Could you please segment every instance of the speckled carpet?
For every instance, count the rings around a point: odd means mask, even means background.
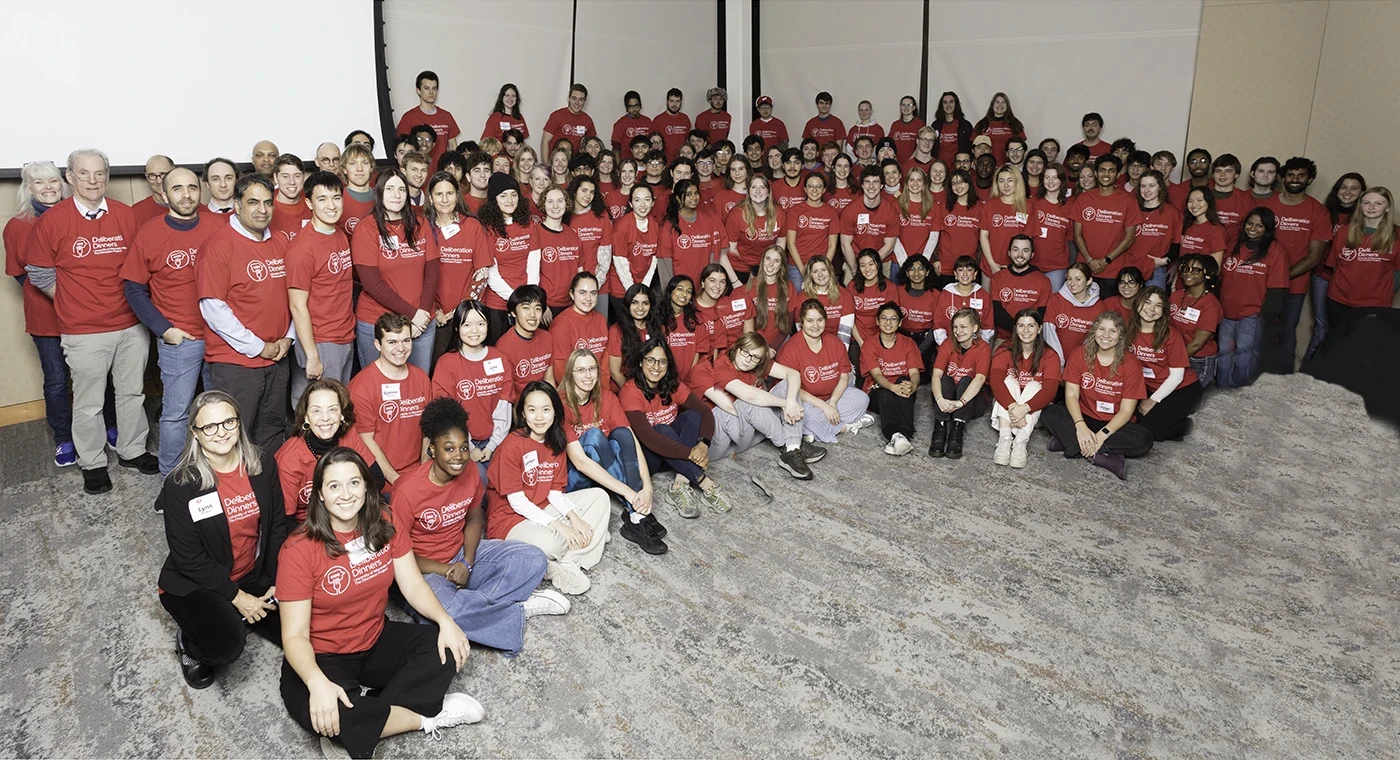
[[[453,687],[474,694],[487,708],[483,723],[446,730],[437,744],[416,733],[383,742],[378,757],[1198,757],[1243,758],[1396,757],[1400,707],[1400,550],[1396,522],[1399,450],[1395,430],[1368,420],[1357,397],[1304,376],[1266,377],[1252,388],[1208,397],[1189,444],[1162,443],[1147,459],[1130,463],[1126,485],[1099,469],[1044,452],[1044,433],[1034,435],[1030,466],[1020,473],[992,465],[993,432],[981,421],[969,432],[968,457],[954,463],[925,458],[928,406],[924,401],[919,453],[897,460],[883,454],[877,430],[837,444],[810,482],[796,483],[777,470],[771,448],[716,465],[717,476],[738,498],[735,513],[687,522],[663,510],[672,552],[652,558],[616,536],[570,616],[531,620],[524,653],[514,662],[478,647]],[[19,757],[319,756],[318,744],[286,716],[276,690],[280,651],[252,636],[246,654],[207,691],[192,691],[183,684],[173,650],[174,626],[156,601],[154,579],[165,552],[161,521],[149,508],[158,482],[113,466],[114,492],[84,497],[76,470],[55,471],[42,422],[0,429],[3,683],[0,687],[0,754]],[[756,471],[779,495],[766,506],[743,477]]]

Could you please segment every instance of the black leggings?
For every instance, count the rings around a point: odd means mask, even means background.
[[[507,310],[486,307],[487,314],[488,332],[486,344],[492,346],[512,327],[511,316]]]
[[[887,438],[891,438],[896,432],[912,439],[915,431],[915,393],[906,398],[878,385],[873,385],[870,390],[870,411],[879,415],[882,433]],[[895,383],[903,381],[906,377],[897,379]]]
[[[316,663],[327,678],[344,689],[354,708],[338,704],[340,728],[339,741],[353,758],[370,758],[389,717],[391,706],[399,706],[424,717],[434,717],[441,711],[444,696],[456,672],[455,658],[449,650],[445,664],[440,661],[437,644],[438,626],[386,621],[380,636],[368,651],[348,654],[316,654]],[[280,683],[281,695],[290,716],[307,731],[315,733],[310,717],[309,692],[305,683],[284,658]],[[368,695],[360,695],[361,686],[371,689]]]
[[[270,611],[263,619],[252,625],[246,624],[232,602],[211,591],[201,589],[184,596],[161,592],[159,596],[162,605],[175,621],[183,633],[186,654],[197,661],[216,666],[230,665],[240,657],[245,647],[247,634],[250,630],[281,648],[280,619],[276,610]],[[245,580],[239,584],[242,590],[260,598],[268,588]]]
[[[1153,447],[1153,434],[1141,425],[1130,422],[1108,437],[1099,449],[1100,453],[1122,455],[1129,458],[1145,456]],[[1080,457],[1082,453],[1077,439],[1075,422],[1064,404],[1052,404],[1044,409],[1041,419],[1043,425],[1065,448],[1064,454],[1066,458]],[[1083,420],[1092,432],[1097,432],[1108,424],[1083,414]]]
[[[1186,386],[1177,388],[1147,413],[1138,417],[1137,424],[1151,432],[1154,441],[1160,442],[1184,434],[1188,418],[1199,408],[1203,394],[1203,389],[1199,381]]]
[[[950,413],[946,413],[940,410],[935,399],[934,406],[934,420],[960,420],[965,422],[979,417],[988,412],[989,406],[985,384],[984,388],[964,405]],[[941,376],[942,397],[948,400],[958,400],[970,385],[975,376],[968,376],[956,382],[949,376],[945,374]]]
[[[1110,278],[1093,277],[1093,281],[1099,285],[1100,289],[1099,297],[1101,301],[1107,298],[1118,295],[1118,280],[1116,277]]]

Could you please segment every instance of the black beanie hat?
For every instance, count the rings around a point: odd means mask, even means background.
[[[492,174],[488,182],[487,195],[488,199],[495,200],[499,194],[508,190],[515,190],[519,195],[520,187],[518,181],[508,174],[497,172]]]

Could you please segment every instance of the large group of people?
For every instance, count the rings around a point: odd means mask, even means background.
[[[1185,179],[1172,185],[1176,155],[1102,138],[1103,116],[1085,114],[1082,142],[1029,141],[1003,92],[974,125],[954,92],[943,93],[926,123],[911,96],[888,127],[874,122],[869,101],[848,130],[821,92],[811,121],[791,136],[765,96],[745,134],[733,134],[724,89],[707,91],[708,109],[691,120],[677,88],[653,119],[631,91],[609,137],[595,129],[583,84],[549,118],[534,149],[516,85],[504,85],[478,139],[469,141],[438,100],[438,76],[424,71],[383,166],[367,131],[317,147],[313,167],[264,140],[253,147],[250,172],[221,156],[192,171],[158,155],[145,166],[153,196],[129,207],[105,196],[111,167],[100,150],[74,150],[64,170],[42,160],[24,167],[19,214],[3,230],[8,272],[23,283],[26,323],[41,356],[56,465],[79,465],[88,494],[111,490],[104,448],[114,447],[121,465],[165,478],[155,507],[164,517],[170,552],[159,578],[160,601],[176,623],[183,676],[200,689],[242,653],[249,630],[283,647],[282,698],[295,721],[356,757],[368,757],[381,737],[481,720],[483,707],[468,695],[446,691],[471,642],[519,654],[527,618],[568,613],[607,546],[614,498],[621,504],[620,536],[650,555],[667,552],[662,503],[686,520],[736,507],[711,462],[771,446],[777,469],[808,481],[834,441],[877,429],[887,455],[907,456],[927,423],[930,458],[968,456],[967,426],[983,419],[997,432],[993,463],[1024,469],[1035,428],[1046,431],[1046,448],[1126,477],[1126,461],[1188,434],[1206,388],[1249,385],[1261,371],[1293,372],[1305,296],[1314,298],[1311,356],[1351,308],[1391,306],[1399,252],[1391,192],[1348,172],[1320,202],[1306,194],[1318,171],[1310,159],[1259,157],[1239,190],[1240,160],[1194,148],[1185,157]],[[147,453],[142,380],[152,339],[163,385],[157,457]],[[391,598],[414,623],[385,621]],[[919,421],[922,393],[931,401],[932,419]]]

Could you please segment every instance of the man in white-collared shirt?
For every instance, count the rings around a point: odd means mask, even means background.
[[[234,189],[239,176],[238,171],[232,160],[217,156],[206,163],[203,171],[202,180],[210,195],[210,199],[200,211],[201,214],[217,216],[232,216],[234,209]]]

